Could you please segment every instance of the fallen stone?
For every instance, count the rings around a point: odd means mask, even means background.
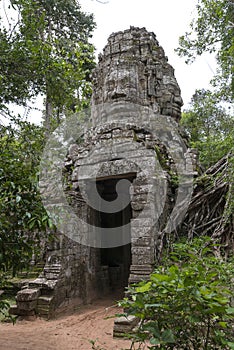
[[[23,301],[31,301],[35,300],[39,297],[40,293],[40,290],[38,289],[31,289],[27,288],[29,289],[24,289],[18,292],[16,298],[17,302]]]
[[[122,316],[115,319],[115,324],[118,325],[116,324],[121,325],[119,324],[124,325],[131,325],[135,326],[138,322],[139,319],[136,317],[132,315],[128,315],[130,316]]]

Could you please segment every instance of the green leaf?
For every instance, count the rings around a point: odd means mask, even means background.
[[[50,229],[53,229],[54,228],[54,224],[52,220],[49,218],[48,221],[48,225]]]
[[[154,273],[153,273],[150,278],[151,280],[152,281],[157,283],[158,282],[166,281],[170,280],[170,276],[162,274]]]
[[[234,307],[229,307],[226,309],[226,313],[229,315],[234,315]]]
[[[16,203],[19,203],[21,200],[21,196],[20,195],[16,195]]]
[[[174,335],[172,330],[170,329],[165,330],[162,334],[162,340],[166,343],[174,343],[175,341]]]
[[[219,321],[221,322],[218,322],[221,327],[226,328],[227,328],[227,322]]]
[[[152,283],[150,282],[149,282],[145,283],[145,284],[141,286],[136,288],[136,292],[139,293],[144,293],[149,291],[151,287]]]
[[[143,330],[146,331],[150,332],[154,337],[154,338],[158,338],[159,340],[160,336],[160,331],[159,331],[157,322],[150,321],[152,322],[149,322],[142,327]]]
[[[150,344],[155,345],[160,345],[161,344],[161,340],[157,338],[153,337],[151,338],[150,339]]]

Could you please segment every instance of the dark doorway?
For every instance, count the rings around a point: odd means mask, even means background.
[[[128,195],[127,205],[121,210],[115,213],[107,213],[100,211],[98,216],[99,226],[105,228],[118,228],[118,232],[117,234],[123,237],[123,242],[126,241],[126,234],[127,236],[127,241],[131,242],[131,235],[130,224],[126,230],[126,225],[123,230],[123,225],[129,224],[132,217],[132,211],[130,201],[130,197],[129,188],[131,183],[135,177],[132,174],[128,176],[119,176],[97,181],[97,188],[99,193],[103,199],[110,202],[116,199],[117,195],[116,190],[116,186],[119,180],[126,179],[130,181],[128,187],[124,189],[125,201]],[[128,280],[131,262],[131,243],[112,248],[100,248],[100,264],[101,270],[105,273],[108,280],[106,284],[110,291],[115,292],[123,292],[125,287],[128,285]]]

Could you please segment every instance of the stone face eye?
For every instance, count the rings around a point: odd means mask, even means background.
[[[107,85],[105,86],[109,89],[114,89],[115,83],[115,81],[113,80],[107,80],[105,85]]]

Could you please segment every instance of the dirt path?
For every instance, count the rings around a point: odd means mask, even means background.
[[[95,345],[99,350],[130,349],[130,341],[112,338],[114,318],[104,319],[121,311],[117,307],[113,307],[113,301],[109,300],[102,300],[90,305],[82,308],[76,314],[49,321],[38,319],[32,322],[22,321],[18,321],[15,325],[9,324],[0,324],[0,350],[86,350],[93,349],[90,340],[96,340]]]

